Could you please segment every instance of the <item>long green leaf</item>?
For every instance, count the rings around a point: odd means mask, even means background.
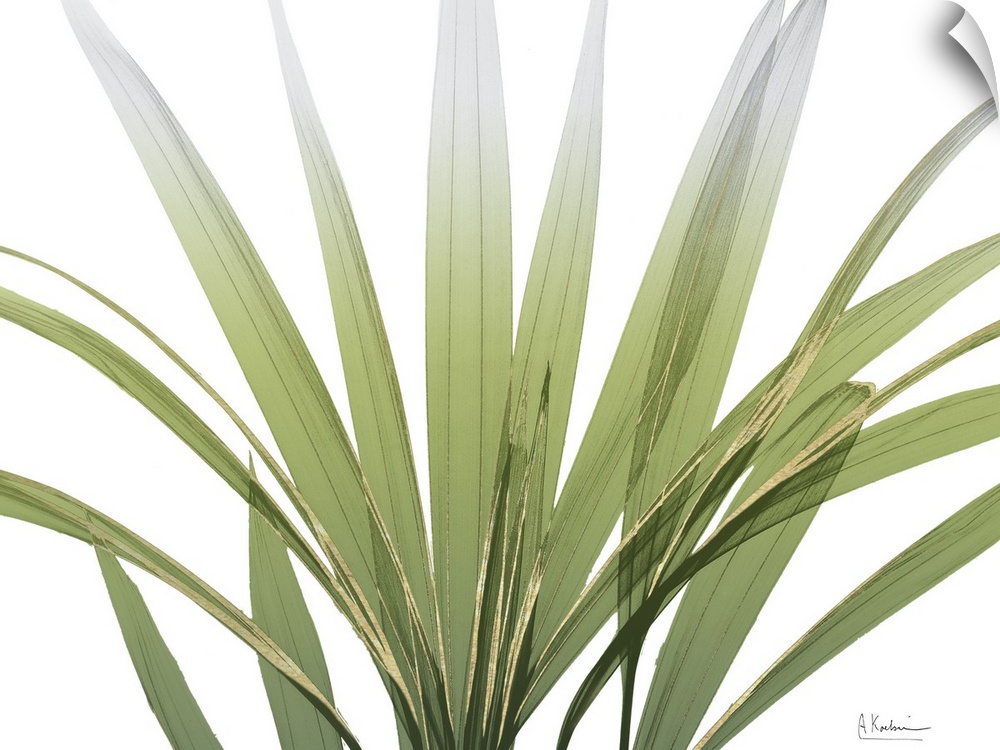
[[[812,673],[863,635],[940,582],[1000,540],[1000,484],[971,502],[880,569],[827,614],[772,665],[730,708],[699,742],[695,750],[709,750],[720,747],[765,710]]]
[[[831,490],[831,497],[842,495],[912,467],[979,444],[1000,437],[1000,386],[991,386],[954,394],[908,410],[862,430],[854,449],[838,475]]]
[[[997,104],[991,97],[976,108],[939,141],[907,176],[871,222],[839,269],[802,333],[800,340],[805,340],[841,314],[890,239],[906,217],[940,174],[975,137],[997,118]]]
[[[518,325],[512,370],[511,400],[527,393],[526,424],[535,424],[540,407],[541,384],[548,378],[548,407],[544,492],[540,495],[542,528],[547,526],[554,501],[582,334],[595,232],[602,135],[604,47],[606,28],[607,0],[591,0],[573,90],[528,275]],[[533,559],[537,545],[526,547],[526,554]]]
[[[271,0],[270,6],[285,85],[312,202],[327,273],[358,450],[363,469],[414,592],[425,626],[435,628],[436,622],[427,535],[421,509],[411,445],[398,382],[374,286],[346,190],[331,147],[319,117],[280,0]]]
[[[597,434],[593,426],[603,406],[599,401],[593,424],[587,434],[577,462],[566,483],[562,505],[567,514],[564,519],[557,510],[554,520],[554,547],[566,549],[557,553],[560,563],[553,574],[551,584],[567,591],[575,587],[568,584],[567,569],[577,576],[577,569],[566,562],[575,554],[582,557],[587,549],[587,559],[593,559],[616,517],[606,504],[618,494],[608,490],[610,480],[625,483],[625,469],[620,460],[616,463],[608,453],[587,452],[589,439]],[[901,293],[893,302],[902,305],[894,310],[908,312],[895,320],[889,315],[879,315],[876,309],[858,307],[843,316],[828,349],[815,364],[817,372],[839,365],[834,356],[834,344],[839,344],[837,358],[845,358],[852,348],[868,351],[872,359],[944,302],[949,297],[930,295],[926,302],[910,292],[909,284],[902,284],[897,291]],[[996,117],[995,109],[984,104],[962,122],[923,162],[923,168],[915,171],[924,187],[916,191],[901,191],[894,199],[895,206],[883,210],[883,219],[875,224],[879,227],[894,222],[909,209],[926,187],[923,183],[930,174],[935,174]],[[949,271],[935,267],[932,272],[913,278],[914,286],[920,284],[931,290],[938,284],[956,283],[960,286],[970,283],[968,279],[960,280],[956,268]],[[587,518],[588,528],[586,532],[567,522],[574,515],[569,510],[579,486],[588,493],[587,512],[578,514]],[[608,379],[624,398],[638,386],[621,371],[617,377]],[[868,331],[879,331],[879,325],[895,332],[896,337],[875,335],[868,341],[855,330],[856,325],[874,325]],[[761,393],[762,384],[737,407],[735,416],[745,414]],[[806,382],[801,390],[800,396],[806,404],[818,395]],[[852,272],[843,277],[837,286],[844,288],[857,282],[857,273]],[[827,305],[822,319],[829,321],[837,308]],[[560,599],[548,589],[543,601],[556,603]],[[870,233],[871,242],[877,242],[881,236],[879,230]],[[871,253],[855,250],[855,258],[870,257]],[[848,368],[838,379],[850,377],[856,370]],[[733,429],[742,421],[738,417],[732,421]],[[977,252],[991,252],[985,247],[978,247]],[[869,260],[860,266],[867,268],[870,264]],[[612,411],[605,419],[614,419]],[[818,392],[831,386],[828,382]],[[573,484],[578,477],[582,485]],[[625,431],[618,435],[624,441]],[[818,319],[814,317],[813,328]],[[593,481],[592,488],[586,484]],[[595,531],[600,524],[600,532]]]
[[[387,632],[408,646],[396,653],[411,695],[438,695],[443,679],[398,555],[360,467],[356,454],[320,375],[288,311],[232,209],[209,170],[159,94],[100,19],[87,0],[63,0],[67,16],[139,156],[239,362],[300,492],[322,525],[331,534],[353,582],[368,599],[383,604],[378,613]],[[373,544],[379,549],[378,558],[386,560],[375,583]],[[410,705],[415,721],[422,725],[423,706]],[[420,667],[408,662],[407,655],[421,662]]]
[[[518,328],[506,414],[509,437],[502,445],[497,467],[496,493],[481,571],[472,642],[466,744],[471,747],[505,746],[515,728],[508,720],[510,704],[524,691],[522,674],[530,641],[525,629],[523,603],[528,581],[553,505],[581,339],[595,229],[601,145],[604,46],[607,0],[591,1],[574,86],[532,260]],[[527,427],[534,424],[536,430],[529,444]]]
[[[97,290],[59,269],[18,251],[0,246],[0,252],[36,265],[72,283],[120,317],[145,336],[214,400],[247,439],[330,556],[347,586],[346,591],[330,575],[325,566],[269,497],[246,471],[231,452],[198,417],[156,378],[121,349],[78,322],[5,290],[0,290],[0,315],[39,334],[77,354],[113,380],[148,408],[183,440],[255,508],[265,508],[288,545],[325,588],[359,634],[386,675],[398,673],[393,657],[386,649],[386,637],[363,594],[356,590],[335,546],[283,469],[247,425],[214,388],[167,344],[139,320]],[[400,697],[391,679],[386,685],[397,704]]]
[[[129,653],[151,708],[172,747],[176,750],[221,750],[222,746],[209,725],[188,686],[174,658],[162,637],[137,587],[129,578],[114,555],[97,544],[95,548],[107,589]]]
[[[636,495],[644,495],[646,473],[672,403],[696,356],[716,299],[720,294],[747,180],[750,174],[751,154],[761,117],[764,100],[774,63],[774,52],[764,57],[739,104],[731,123],[724,135],[717,155],[707,175],[679,249],[670,282],[661,304],[655,338],[642,392],[642,406],[636,425],[625,498],[628,512],[623,535],[628,534],[640,514]],[[621,578],[621,584],[631,587],[630,574]],[[676,443],[674,435],[666,435],[667,443]]]
[[[872,296],[843,313],[791,402],[798,413],[829,388],[852,377],[863,367],[903,338],[947,302],[1000,264],[1000,235],[995,235],[970,246],[953,252],[909,277]],[[735,435],[780,369],[775,368],[751,390],[719,425],[727,429],[730,436]]]
[[[271,0],[270,7],[284,80],[323,253],[361,465],[407,577],[414,588],[414,597],[430,641],[441,646],[437,633],[438,619],[427,534],[421,506],[408,428],[397,377],[375,289],[345,186],[313,99],[280,0]],[[376,571],[389,567],[377,539],[373,544]],[[406,741],[406,725],[399,724],[400,742]]]
[[[625,520],[627,529],[654,498],[659,488],[710,430],[737,341],[761,253],[811,71],[823,18],[824,3],[801,2],[782,28],[777,40],[772,61],[765,56],[723,137],[686,232],[663,307],[643,395],[644,410],[640,413],[630,468]]]
[[[492,0],[444,0],[441,5],[438,48],[432,107],[428,184],[426,271],[426,381],[433,554],[441,612],[452,708],[462,730],[460,711],[466,692],[478,571],[486,535],[510,376],[512,337],[511,220],[506,131],[496,25]]]
[[[249,561],[251,606],[253,619],[295,660],[323,693],[333,702],[326,661],[314,624],[288,557],[286,547],[260,515],[251,508],[249,519]],[[316,709],[261,656],[260,668],[282,750],[342,750],[341,738]]]
[[[663,485],[711,428],[737,342],[810,77],[823,18],[825,3],[800,3],[777,37],[773,58],[764,56],[723,137],[686,231],[663,306],[643,393],[644,410],[640,414],[630,460],[623,528],[629,530]],[[622,718],[622,747],[628,746],[635,659],[631,659],[624,673],[626,682]],[[625,600],[622,618],[642,599],[638,588],[634,597]],[[621,579],[621,586],[631,587],[630,577],[645,575],[639,569]]]
[[[65,0],[64,7],[73,28],[139,155],[255,394],[295,479],[307,498],[335,498],[335,504],[316,503],[318,513],[328,528],[366,527],[365,501],[360,492],[362,477],[347,436],[298,331],[239,222],[210,172],[155,89],[100,19],[87,0]],[[360,549],[370,553],[367,537],[353,533],[342,541],[345,557],[359,568],[355,572],[367,592],[373,591],[373,580]],[[319,479],[335,470],[338,480],[335,484],[329,475],[321,486]]]
[[[763,115],[763,107],[775,59],[776,49],[764,56],[736,109],[732,122],[724,133],[716,156],[707,174],[679,248],[669,284],[658,314],[659,320],[643,388],[641,410],[636,424],[624,501],[623,535],[627,534],[643,511],[648,473],[656,468],[664,445],[676,450],[684,426],[683,419],[663,441],[659,440],[681,385],[695,361],[710,350],[707,327],[717,300],[727,292],[723,284],[736,233],[747,181],[750,177],[753,147]],[[620,568],[618,585],[623,606],[620,615],[625,620],[642,600],[642,586],[636,583],[648,575],[648,559],[637,555]],[[624,671],[620,747],[627,750],[629,746],[631,709],[638,652],[628,659]],[[665,538],[670,538],[671,530],[665,529]]]
[[[620,497],[627,497],[625,530],[656,495],[647,490],[662,486],[705,435],[713,419],[745,309],[752,278],[760,258],[770,219],[808,81],[823,15],[824,3],[802,3],[779,33],[780,3],[765,7],[738,56],[672,208],[576,464],[567,482],[553,526],[550,587],[539,597],[550,618],[542,632],[548,635],[559,613],[557,601],[582,583],[613,521]],[[672,256],[672,267],[661,266],[658,274],[668,280],[666,294],[646,286],[657,264]],[[635,444],[630,443],[630,432],[638,421],[640,428]],[[567,650],[576,654],[586,644],[582,640]],[[631,463],[626,451],[633,444]],[[631,587],[627,574],[621,584]]]
[[[773,44],[780,24],[781,2],[773,2],[759,15],[734,63],[689,164],[646,273],[595,412],[553,516],[553,526],[547,544],[552,547],[550,573],[544,577],[539,618],[540,632],[550,634],[579,592],[622,507],[622,500],[627,482],[629,438],[639,415],[643,381],[647,372],[663,299],[670,280],[678,249],[721,138],[735,114],[736,106],[762,59],[773,52]]]
[[[92,545],[99,545],[116,556],[132,563],[176,589],[194,602],[268,661],[310,701],[336,730],[352,750],[360,750],[360,745],[337,710],[290,656],[286,653],[254,622],[224,597],[180,564],[130,530],[93,508],[55,489],[8,472],[0,471],[0,515],[16,518],[61,532]]]

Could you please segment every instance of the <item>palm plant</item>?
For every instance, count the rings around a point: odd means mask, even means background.
[[[120,558],[187,595],[257,652],[282,747],[359,746],[334,704],[322,649],[288,552],[336,605],[370,653],[395,709],[401,747],[508,748],[542,700],[608,621],[617,616],[617,634],[591,658],[562,724],[561,747],[605,684],[622,673],[621,746],[678,747],[688,745],[749,629],[822,502],[902,470],[995,437],[1000,426],[996,387],[959,392],[866,427],[865,422],[924,376],[998,335],[991,324],[878,388],[851,378],[1000,260],[996,236],[977,242],[851,306],[863,279],[899,225],[944,167],[997,116],[992,101],[979,106],[935,144],[863,232],[789,353],[719,421],[715,421],[811,74],[826,4],[804,0],[784,20],[781,2],[767,3],[747,33],[683,176],[579,451],[562,484],[559,479],[582,330],[596,220],[606,3],[592,0],[565,127],[513,337],[510,196],[496,32],[490,2],[445,2],[442,7],[428,177],[426,319],[430,534],[427,530],[394,363],[354,218],[278,0],[270,3],[282,69],[326,264],[354,432],[349,436],[293,319],[221,190],[166,105],[85,0],[65,0],[66,13],[153,183],[255,397],[271,436],[241,418],[180,355],[118,305],[75,278],[12,249],[3,252],[73,283],[150,340],[233,420],[239,442],[225,440],[201,417],[201,397],[182,398],[124,349],[77,320],[9,290],[0,293],[0,315],[78,355],[143,404],[249,504],[252,619],[176,561],[113,519],[50,486],[9,472],[0,473],[0,511],[93,544],[130,653],[157,718],[174,747],[218,746]],[[994,488],[973,501],[874,574],[778,660],[703,737],[698,747],[717,747],[856,638],[994,543],[1000,531]],[[684,589],[633,739],[631,720],[639,653],[656,618]],[[621,542],[588,577],[621,516]],[[248,445],[257,457],[245,462],[228,444]]]

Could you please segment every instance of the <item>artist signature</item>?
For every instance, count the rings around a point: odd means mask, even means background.
[[[859,740],[887,740],[920,741],[924,739],[916,733],[926,732],[932,727],[916,727],[896,722],[894,718],[885,718],[876,713],[863,714],[859,716],[857,728]],[[912,717],[907,717],[908,721]]]

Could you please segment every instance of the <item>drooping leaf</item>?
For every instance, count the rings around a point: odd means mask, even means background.
[[[19,258],[60,276],[91,296],[123,319],[145,336],[210,396],[231,419],[266,465],[334,563],[346,585],[346,589],[333,579],[328,569],[269,496],[206,424],[145,368],[113,343],[76,321],[6,290],[0,289],[0,316],[25,327],[76,354],[105,374],[157,416],[217,472],[249,503],[268,518],[285,542],[326,590],[357,631],[386,675],[398,675],[394,660],[386,645],[386,636],[364,595],[353,586],[353,580],[334,544],[283,469],[247,425],[214,388],[170,347],[144,324],[100,292],[65,272],[30,256],[1,246],[0,253]],[[395,700],[399,699],[398,685],[394,687],[389,680],[387,687]]]
[[[465,699],[478,572],[486,535],[510,376],[512,337],[511,220],[506,131],[496,24],[492,0],[444,0],[441,6],[437,57],[432,106],[428,186],[426,267],[426,382],[433,555],[441,613],[452,709],[462,732],[461,708]]]
[[[137,318],[105,295],[82,281],[60,269],[19,251],[0,246],[0,254],[15,257],[45,270],[71,283],[114,313],[153,343],[163,354],[198,385],[227,415],[262,460],[317,539],[323,540],[325,535],[318,521],[284,470],[240,416],[202,376],[172,348]],[[57,325],[45,327],[54,332],[68,327],[73,335],[67,336],[44,334],[37,328],[31,329],[57,344],[64,342],[72,344],[68,348],[108,375],[110,363],[119,361],[123,364],[111,378],[141,402],[169,426],[175,419],[158,408],[157,404],[177,402],[176,398],[160,396],[145,400],[140,394],[147,390],[154,392],[164,387],[149,373],[119,348],[78,323],[53,311],[47,311],[50,315],[54,313]],[[0,309],[5,318],[22,325],[21,316],[11,313],[18,306],[2,305]],[[129,385],[130,379],[122,376],[128,372],[140,373],[139,383],[134,387]],[[80,348],[79,344],[91,338],[101,344],[96,349]],[[193,418],[182,415],[176,422],[183,425]],[[233,464],[239,462],[225,446],[221,451],[228,453]],[[238,478],[236,482],[226,479],[237,490],[242,480]],[[191,445],[190,439],[183,434],[178,435]],[[333,543],[327,539],[320,543],[329,546]],[[9,299],[27,301],[16,295]],[[199,450],[194,451],[211,463]],[[298,545],[290,544],[294,552]],[[28,315],[25,320],[38,316]],[[210,434],[206,425],[203,430]],[[148,381],[144,386],[142,380]]]
[[[328,586],[332,577],[328,569],[266,491],[256,481],[229,448],[190,407],[145,367],[119,347],[92,329],[65,315],[6,289],[0,288],[0,316],[50,341],[83,359],[144,406],[198,455],[247,502],[256,506],[258,510],[281,534],[285,543],[295,552],[320,583]],[[248,492],[252,486],[257,492]]]
[[[263,516],[321,585],[355,630],[385,674],[391,675],[396,689],[403,689],[396,660],[385,644],[387,640],[372,606],[358,589],[335,545],[323,534],[318,534],[321,543],[331,559],[338,577],[334,578],[330,570],[267,492],[221,440],[195,413],[155,376],[118,346],[86,326],[56,311],[0,287],[0,316],[25,328],[76,354],[114,382],[148,409],[227,482],[234,491]],[[299,497],[298,507],[302,507],[301,498],[286,479],[285,486],[294,502]]]
[[[16,518],[66,534],[89,544],[98,545],[115,556],[130,562],[173,587],[203,609],[268,661],[310,701],[336,730],[352,750],[360,750],[360,745],[337,710],[290,656],[283,651],[260,627],[224,597],[180,564],[130,530],[93,508],[55,489],[5,471],[0,471],[0,515]]]
[[[221,750],[222,746],[209,725],[189,688],[177,663],[163,639],[137,587],[129,578],[114,555],[97,545],[95,549],[108,592],[133,664],[151,708],[172,747],[176,750]]]

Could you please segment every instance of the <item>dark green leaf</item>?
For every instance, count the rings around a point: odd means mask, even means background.
[[[287,548],[258,513],[251,508],[249,531],[250,592],[253,618],[302,669],[333,703],[326,662],[314,624],[288,557]],[[282,750],[342,750],[342,740],[317,709],[312,705],[261,656],[260,668]]]
[[[89,544],[97,545],[116,556],[132,563],[170,585],[191,600],[262,656],[299,690],[322,714],[353,750],[360,750],[360,745],[336,709],[296,663],[255,623],[224,597],[180,564],[130,530],[95,509],[55,489],[8,472],[0,471],[0,514],[20,519],[67,534]]]
[[[125,573],[115,556],[97,544],[96,552],[112,604],[133,664],[151,708],[172,747],[178,750],[211,750],[222,747],[190,691],[177,663],[163,639],[138,589]]]

